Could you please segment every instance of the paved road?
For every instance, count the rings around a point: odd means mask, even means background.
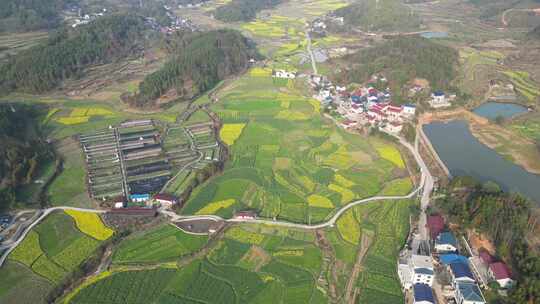
[[[433,188],[433,178],[418,151],[418,138],[417,136],[414,147],[402,138],[399,138],[400,143],[412,153],[421,170],[421,180],[417,188],[408,194],[401,196],[377,196],[355,201],[348,204],[339,209],[328,221],[318,224],[313,225],[293,223],[285,221],[277,221],[261,219],[224,219],[215,215],[193,215],[189,216],[179,215],[170,210],[160,209],[161,213],[169,217],[171,221],[177,221],[199,219],[210,219],[218,221],[223,221],[231,223],[241,223],[262,224],[302,229],[314,230],[333,226],[342,214],[353,207],[375,201],[388,200],[399,200],[412,198],[416,195],[423,189],[421,203],[422,209],[420,229],[423,238],[427,240],[427,234],[425,227],[425,214],[425,208],[429,205],[430,195]],[[59,210],[74,210],[97,213],[104,213],[108,210],[101,210],[70,207],[65,206],[63,207],[54,207],[42,210],[42,214],[38,218],[38,219],[28,226],[17,240],[11,243],[8,249],[0,258],[0,267],[7,257],[22,241],[32,228],[36,226],[39,222],[52,212]]]
[[[377,196],[355,201],[344,206],[335,213],[328,221],[318,224],[313,225],[293,223],[285,221],[277,221],[262,219],[228,219],[226,220],[218,216],[213,215],[195,216],[182,216],[168,210],[159,210],[164,214],[170,217],[172,221],[178,221],[188,219],[212,219],[224,221],[230,223],[241,223],[262,224],[286,227],[290,228],[305,229],[312,230],[334,226],[339,217],[348,210],[356,206],[376,201],[387,200],[396,200],[409,199],[415,196],[423,189],[422,196],[422,209],[424,210],[429,203],[430,194],[433,187],[433,179],[423,160],[417,151],[418,143],[417,139],[414,147],[403,139],[398,137],[401,144],[411,152],[421,169],[421,180],[417,188],[408,194],[401,196]]]
[[[427,219],[426,210],[430,203],[430,197],[433,190],[434,184],[434,179],[429,170],[427,166],[421,157],[419,153],[419,140],[420,136],[417,135],[415,139],[414,153],[413,154],[417,162],[421,169],[422,174],[425,178],[424,187],[421,199],[421,212],[418,225],[420,238],[423,240],[427,240],[429,239],[426,226],[427,224]],[[419,135],[419,130],[417,130],[417,134]]]
[[[315,58],[312,51],[312,45],[311,38],[309,32],[309,30],[306,30],[307,46],[307,50],[310,56],[312,65],[313,73],[314,75],[318,75],[318,72],[316,64]]]
[[[51,213],[58,210],[73,210],[86,212],[99,213],[104,213],[108,210],[102,210],[90,209],[71,207],[63,206],[65,207],[54,207],[46,209],[41,210],[41,214],[33,223],[26,227],[17,240],[13,241],[8,241],[8,249],[4,252],[0,258],[0,266],[2,266],[5,261],[10,253],[22,242],[31,229],[41,222],[43,219]],[[6,247],[2,248],[5,249]]]

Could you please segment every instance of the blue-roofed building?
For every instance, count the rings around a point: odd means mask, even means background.
[[[449,265],[453,263],[461,263],[466,264],[469,262],[468,261],[467,257],[461,255],[455,254],[443,254],[438,258],[440,258],[440,262],[444,265]]]
[[[431,99],[429,102],[431,107],[436,108],[441,108],[451,106],[451,105],[448,101],[444,92],[440,91],[436,91],[431,94]]]
[[[414,304],[435,304],[435,299],[434,301],[433,293],[431,287],[425,284],[415,284],[413,287]]]
[[[412,104],[407,104],[403,105],[403,114],[407,116],[414,116],[416,112],[416,106]]]
[[[468,264],[460,263],[453,263],[449,265],[450,271],[452,275],[454,284],[457,284],[457,282],[469,282],[473,283],[475,282],[475,278]]]
[[[456,288],[456,302],[459,304],[486,304],[486,301],[476,283],[464,282],[458,282]]]
[[[436,252],[440,253],[444,253],[457,252],[457,241],[454,235],[450,232],[443,232],[438,235],[438,236],[435,241],[435,245],[434,248]]]
[[[146,202],[146,201],[150,200],[150,195],[148,194],[133,194],[129,196],[129,197],[132,202],[138,202],[138,203],[142,202]]]

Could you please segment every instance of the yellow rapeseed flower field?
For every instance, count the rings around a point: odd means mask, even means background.
[[[231,206],[235,203],[235,199],[227,199],[225,200],[213,202],[209,204],[201,209],[196,213],[198,215],[202,215],[213,214],[223,208],[223,209],[227,208]]]
[[[402,158],[400,153],[395,147],[388,145],[377,145],[376,149],[380,157],[389,161],[396,165],[397,167],[401,168],[405,168],[405,164]]]
[[[75,220],[77,228],[82,232],[98,240],[105,240],[112,236],[114,232],[113,230],[104,225],[101,219],[98,215],[94,213],[78,211],[74,210],[66,210],[65,212],[69,215]]]
[[[246,124],[242,123],[236,123],[234,124],[224,124],[220,131],[220,137],[223,141],[226,144],[230,146],[239,138]]]

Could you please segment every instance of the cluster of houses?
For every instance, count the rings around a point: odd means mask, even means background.
[[[392,134],[399,134],[403,127],[403,123],[414,118],[416,111],[416,106],[412,104],[396,105],[392,103],[390,89],[379,90],[371,86],[364,86],[350,92],[344,87],[334,86],[326,79],[320,76],[311,76],[311,85],[318,90],[318,94],[313,97],[317,99],[326,107],[334,109],[343,119],[341,126],[346,129],[353,129],[366,126],[373,127]],[[374,76],[372,80],[385,83],[386,79],[381,76]]]
[[[479,255],[474,255],[467,243],[467,250],[462,251],[454,234],[447,230],[444,218],[440,215],[432,215],[427,218],[427,228],[431,239],[429,243],[429,253],[419,250],[405,251],[401,254],[398,264],[398,274],[404,289],[410,291],[414,300],[413,303],[430,304],[440,303],[435,298],[432,288],[435,282],[436,276],[444,273],[449,277],[450,281],[448,285],[440,287],[441,296],[458,304],[486,304],[481,288],[487,288],[487,282],[495,282],[503,289],[512,287],[514,283],[509,268],[504,262],[495,260],[487,251],[481,251]],[[478,268],[483,266],[486,270],[484,274]],[[474,262],[479,259],[480,263]]]
[[[327,31],[329,26],[333,25],[338,26],[343,26],[344,22],[344,18],[339,16],[335,16],[335,15],[331,13],[321,17],[317,18],[312,21],[307,25],[312,36],[317,37],[323,37],[327,35]]]

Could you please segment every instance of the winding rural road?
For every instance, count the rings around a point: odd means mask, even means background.
[[[308,28],[306,31],[307,45],[307,50],[310,56],[312,65],[313,73],[314,75],[318,75],[318,72],[314,55],[312,49],[312,44],[311,39]]]
[[[539,10],[539,8],[534,9],[528,8],[512,8],[503,12],[501,19],[502,24],[507,27],[509,25],[509,21],[507,17],[507,14],[513,11],[518,11],[531,12],[535,12]]]
[[[2,266],[10,253],[23,241],[26,236],[31,230],[31,229],[37,225],[46,217],[51,213],[58,210],[72,210],[85,212],[100,213],[105,213],[109,210],[90,209],[64,206],[54,207],[46,209],[40,210],[41,214],[34,222],[27,226],[24,230],[20,235],[17,240],[13,241],[9,241],[4,242],[0,250],[5,250],[0,258],[0,266]]]
[[[169,217],[171,222],[199,219],[209,219],[231,223],[240,223],[261,224],[301,229],[314,230],[333,226],[339,218],[342,215],[348,210],[356,206],[376,201],[391,200],[400,200],[412,198],[422,190],[421,203],[422,214],[420,220],[420,233],[423,239],[427,239],[427,233],[425,227],[426,216],[425,211],[429,203],[434,181],[425,163],[418,152],[419,136],[417,136],[415,142],[414,147],[402,138],[398,137],[400,144],[407,148],[414,157],[421,171],[421,180],[417,188],[408,194],[401,196],[376,196],[355,201],[348,204],[342,207],[328,220],[322,223],[312,225],[295,223],[284,221],[278,221],[262,219],[224,219],[215,215],[179,215],[169,210],[161,209],[160,212]],[[108,210],[90,209],[80,208],[65,206],[61,206],[41,210],[41,214],[33,223],[26,227],[16,241],[6,241],[1,249],[7,249],[0,258],[0,266],[2,266],[8,256],[24,239],[31,229],[41,222],[47,216],[51,213],[58,210],[73,210],[96,213],[106,213]]]

